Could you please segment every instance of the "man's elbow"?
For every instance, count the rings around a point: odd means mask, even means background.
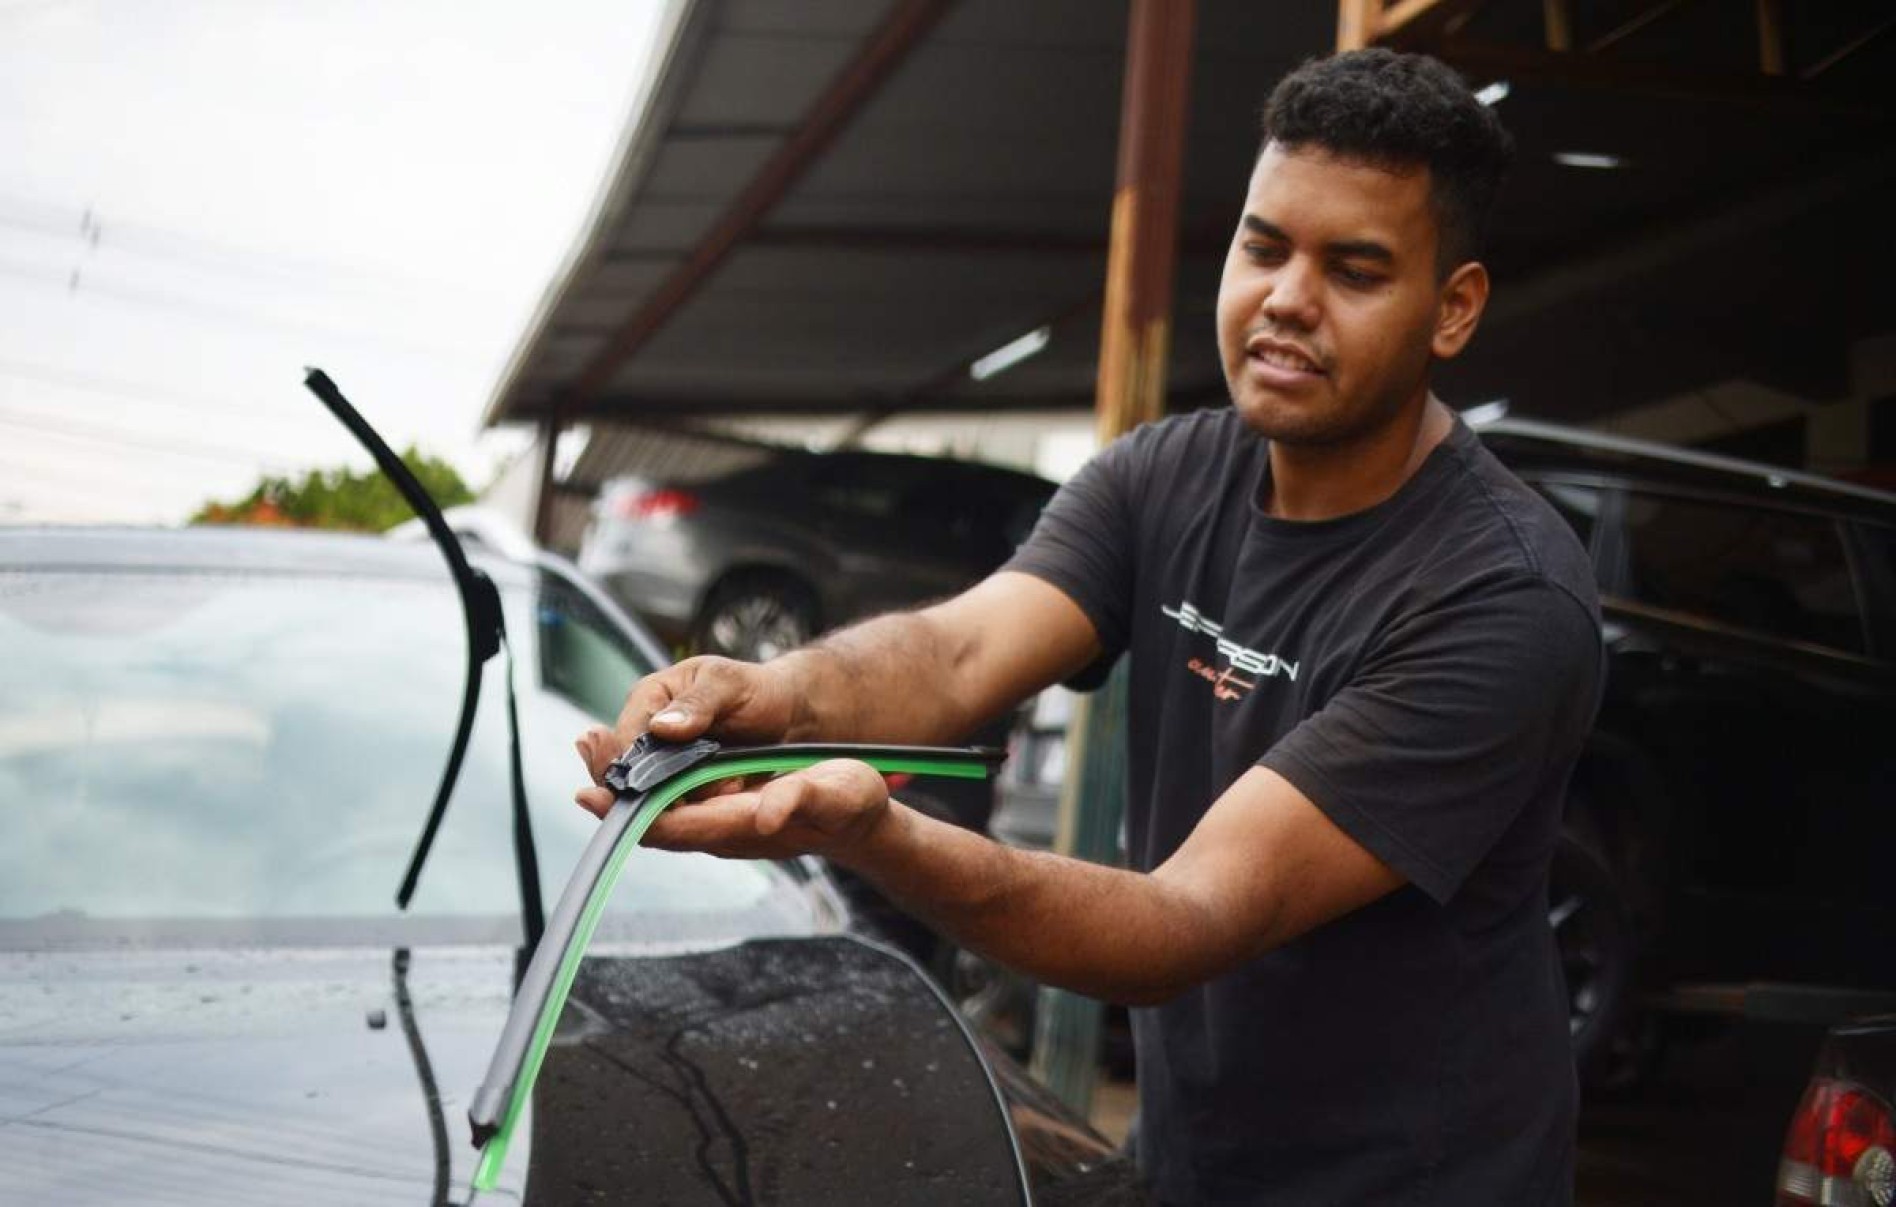
[[[1235,951],[1223,944],[1211,945],[1211,949],[1193,950],[1191,945],[1179,944],[1169,946],[1170,959],[1160,958],[1145,961],[1137,969],[1122,969],[1110,983],[1099,986],[1092,994],[1116,1005],[1146,1008],[1166,1005],[1236,967],[1244,960],[1262,954],[1264,949]]]

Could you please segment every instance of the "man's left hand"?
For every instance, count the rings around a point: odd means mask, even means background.
[[[846,862],[890,816],[889,788],[880,774],[867,764],[856,760],[832,760],[772,779],[755,790],[741,790],[695,802],[681,802],[660,815],[646,835],[644,845],[661,849],[699,851],[727,858],[788,858],[809,853]]]

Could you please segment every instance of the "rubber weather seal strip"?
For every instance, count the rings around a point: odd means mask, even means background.
[[[614,766],[607,779],[620,794],[578,860],[520,984],[485,1078],[469,1105],[473,1142],[482,1151],[474,1176],[475,1190],[492,1191],[502,1170],[514,1130],[531,1093],[582,960],[613,891],[631,855],[659,814],[695,788],[724,779],[798,770],[832,758],[857,758],[884,773],[975,779],[989,777],[1005,755],[993,749],[832,744],[803,744],[725,749],[710,741],[668,746],[643,737]]]

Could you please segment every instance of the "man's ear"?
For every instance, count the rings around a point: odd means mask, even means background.
[[[1490,286],[1487,270],[1478,261],[1469,261],[1456,268],[1441,286],[1438,301],[1438,310],[1431,348],[1434,358],[1448,361],[1459,354],[1473,336],[1488,299]]]

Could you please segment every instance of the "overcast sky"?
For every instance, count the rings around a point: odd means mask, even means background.
[[[507,355],[586,217],[642,76],[659,0],[0,0],[0,522],[178,522],[207,498],[244,494],[262,473],[368,461],[300,385],[303,365],[321,365],[397,448],[410,441],[455,462],[478,489],[521,438],[476,432],[480,412]]]

